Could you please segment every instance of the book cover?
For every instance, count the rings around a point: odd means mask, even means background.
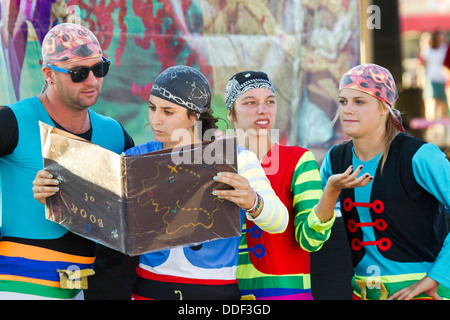
[[[212,180],[218,172],[237,172],[236,138],[232,137],[134,156],[122,156],[62,130],[40,123],[44,169],[50,172],[60,181],[60,191],[47,199],[46,218],[60,224],[75,233],[131,256],[178,246],[196,244],[217,239],[240,236],[241,224],[239,208],[233,203],[216,197],[211,194],[213,189],[225,189],[230,187]]]

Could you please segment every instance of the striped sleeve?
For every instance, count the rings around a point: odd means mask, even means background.
[[[307,151],[299,160],[295,168],[291,184],[291,191],[293,195],[293,204],[295,220],[294,221],[296,239],[303,249],[309,252],[313,252],[317,251],[322,247],[324,242],[329,238],[332,226],[335,219],[335,215],[328,221],[322,223],[315,213],[314,209],[318,202],[322,194],[322,185],[317,163],[313,154],[311,151]]]
[[[282,233],[287,227],[289,214],[285,206],[278,197],[273,190],[268,179],[265,174],[263,169],[255,154],[246,149],[239,153],[238,158],[238,173],[247,179],[254,190],[258,192],[263,199],[263,208],[260,214],[256,219],[247,214],[247,219],[252,221],[265,231],[271,233]]]

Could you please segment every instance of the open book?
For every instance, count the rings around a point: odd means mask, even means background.
[[[44,169],[50,172],[60,181],[60,191],[47,199],[46,210],[46,218],[60,224],[75,233],[131,256],[183,245],[196,244],[216,239],[239,236],[241,228],[240,214],[238,206],[231,202],[218,198],[210,193],[214,189],[226,189],[232,187],[214,181],[213,177],[219,172],[237,172],[236,138],[226,138],[204,143],[153,152],[136,156],[122,156],[69,133],[40,122]]]

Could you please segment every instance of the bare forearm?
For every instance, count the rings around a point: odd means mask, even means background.
[[[334,216],[334,209],[340,193],[340,190],[335,190],[328,183],[325,187],[324,191],[315,209],[315,213],[322,223],[328,221]]]
[[[342,189],[362,187],[366,186],[370,181],[374,178],[368,174],[365,174],[359,177],[358,176],[362,169],[362,166],[360,166],[355,170],[353,172],[353,166],[349,166],[345,172],[341,174],[335,174],[329,177],[322,196],[316,208],[316,214],[319,219],[323,222],[328,221],[332,217],[334,210],[335,205],[338,199],[340,193]]]

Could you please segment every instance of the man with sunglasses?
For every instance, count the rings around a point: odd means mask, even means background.
[[[96,103],[102,87],[103,81],[109,70],[109,62],[103,55],[102,50],[96,37],[90,30],[78,25],[65,23],[58,25],[50,30],[42,43],[43,73],[45,84],[42,91],[39,95],[0,108],[0,223],[0,299],[40,299],[45,298],[68,299],[83,299],[82,283],[67,278],[71,271],[80,271],[82,275],[91,275],[96,252],[95,243],[67,231],[64,227],[45,219],[44,201],[36,201],[33,197],[32,185],[34,179],[45,179],[49,192],[58,187],[58,180],[47,173],[43,176],[36,175],[43,165],[41,150],[40,133],[38,120],[75,134],[112,151],[119,153],[133,146],[134,142],[117,121],[88,109]]]

